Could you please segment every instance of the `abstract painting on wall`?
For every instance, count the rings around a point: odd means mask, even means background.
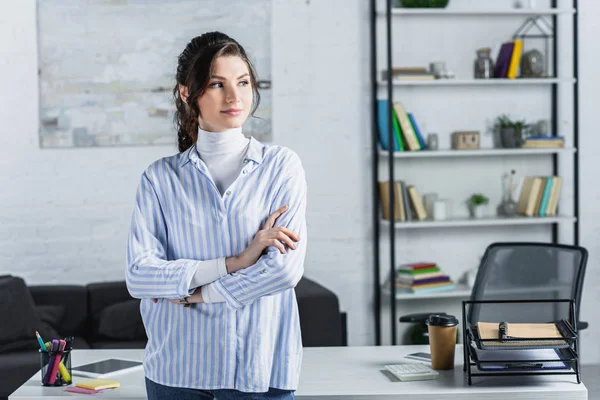
[[[172,97],[178,56],[192,38],[208,31],[221,31],[236,39],[246,50],[258,74],[261,102],[255,118],[249,117],[243,128],[244,134],[266,143],[272,142],[271,120],[271,0],[37,0],[40,104],[40,144],[42,148],[144,145],[176,145],[177,141],[173,118],[175,109]]]

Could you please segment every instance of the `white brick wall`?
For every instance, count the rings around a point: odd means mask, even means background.
[[[306,275],[338,293],[343,310],[348,312],[350,345],[374,344],[372,303],[371,230],[371,205],[369,117],[370,106],[368,1],[364,0],[274,0],[273,21],[274,138],[277,143],[294,148],[303,160],[309,183],[308,217],[310,246],[307,254]],[[84,283],[103,280],[123,279],[124,252],[129,218],[140,173],[153,160],[176,151],[169,147],[39,150],[37,133],[37,106],[35,0],[0,4],[0,88],[0,119],[4,126],[0,138],[0,271],[21,275],[30,283]],[[595,104],[600,85],[596,70],[600,60],[594,40],[597,35],[594,19],[600,10],[600,4],[593,0],[581,0],[581,77],[585,82],[581,89],[581,120],[582,244],[589,248],[591,255],[584,297],[583,316],[592,326],[584,336],[585,359],[600,362],[599,347],[590,338],[598,336],[600,320],[591,311],[600,304],[594,288],[600,281],[597,270],[600,209],[596,203],[598,189],[593,175],[599,169],[594,152],[600,145],[596,131]],[[489,241],[494,240],[492,229]]]

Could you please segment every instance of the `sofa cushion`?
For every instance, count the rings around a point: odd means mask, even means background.
[[[125,301],[116,303],[106,307],[98,314],[98,333],[103,337],[115,340],[146,340],[146,334],[140,312],[140,300],[134,299]]]
[[[36,310],[33,299],[23,279],[18,277],[5,276],[0,279],[0,321],[7,321],[0,330],[0,352],[16,351],[20,350],[29,349],[34,350],[39,348],[39,344],[35,336],[37,330],[45,341],[58,337],[57,331],[48,324],[41,321]]]
[[[87,295],[85,287],[80,285],[36,285],[28,287],[35,302],[36,306],[43,306],[47,305],[64,307],[64,313],[59,326],[55,329],[63,336],[71,335],[78,336],[82,336],[86,334],[87,307]]]

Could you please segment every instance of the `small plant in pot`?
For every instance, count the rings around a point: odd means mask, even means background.
[[[484,195],[479,193],[475,193],[470,196],[468,200],[469,209],[472,217],[477,218],[482,218],[484,211],[485,207],[489,202],[489,198]]]
[[[506,114],[501,114],[496,120],[494,127],[498,132],[501,146],[504,148],[519,148],[523,143],[523,138],[529,126],[528,125],[525,120],[513,120]]]

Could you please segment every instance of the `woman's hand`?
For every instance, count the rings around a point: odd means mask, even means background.
[[[286,246],[293,250],[297,248],[294,243],[301,240],[293,231],[283,227],[273,227],[277,218],[283,214],[289,207],[286,205],[277,210],[269,216],[261,230],[259,230],[252,241],[244,251],[235,257],[230,257],[226,258],[226,268],[228,274],[251,266],[255,264],[263,253],[264,249],[270,246],[276,246],[282,254],[287,254]],[[194,293],[186,298],[189,303],[203,303],[200,288],[197,288]],[[175,304],[182,304],[178,299],[167,299]],[[153,303],[157,303],[158,299],[152,298]]]
[[[292,231],[283,227],[279,227],[273,228],[276,219],[280,216],[288,209],[287,205],[277,210],[272,214],[268,218],[261,230],[257,233],[252,241],[245,250],[236,257],[232,257],[226,258],[226,267],[228,273],[232,273],[255,264],[263,253],[264,249],[270,246],[276,246],[282,254],[287,254],[286,246],[293,250],[297,248],[294,242],[297,242],[301,239]]]

